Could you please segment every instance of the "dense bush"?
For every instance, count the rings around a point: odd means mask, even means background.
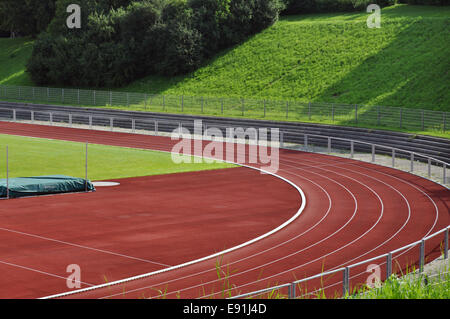
[[[286,0],[287,7],[285,11],[286,14],[299,14],[303,13],[326,12],[336,12],[357,11],[364,10],[370,4],[377,4],[382,7],[392,5],[396,3],[396,0]]]
[[[33,0],[0,0],[0,29],[7,30],[12,34],[26,36],[30,35],[35,36],[46,29],[46,28],[55,15],[55,4],[56,0],[41,0],[37,1]]]
[[[82,29],[69,30],[66,26],[67,13],[65,9],[73,0],[56,0],[56,15],[49,26],[47,31],[37,39],[27,69],[34,81],[39,84],[64,84],[82,86],[121,86],[138,78],[150,74],[173,75],[188,73],[199,67],[205,60],[224,48],[238,43],[269,26],[277,20],[279,13],[284,7],[281,0],[146,0],[139,1],[83,0],[78,1],[82,8]]]
[[[450,0],[398,0],[398,3],[402,3],[420,5],[450,5]]]

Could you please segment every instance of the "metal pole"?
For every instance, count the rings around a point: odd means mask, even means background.
[[[305,134],[304,137],[304,145],[306,151],[308,147],[308,135]]]
[[[395,149],[393,149],[392,152],[392,167],[395,167]]]
[[[288,119],[289,111],[289,102],[286,102],[286,119]]]
[[[88,190],[88,143],[86,143],[85,158],[85,192],[89,191]]]
[[[343,273],[343,295],[344,297],[348,294],[349,290],[349,279],[350,269],[349,267],[345,267]]]
[[[428,178],[431,178],[431,160],[432,159],[428,158]]]
[[[420,255],[419,268],[419,272],[422,273],[424,269],[425,253],[425,240],[422,240],[420,244]]]
[[[280,144],[279,148],[283,148],[284,146],[284,132],[281,131],[280,134]]]
[[[264,116],[263,116],[265,119],[266,115],[266,100],[264,100]]]
[[[444,235],[444,259],[448,259],[449,242],[449,227],[447,227],[447,228]]]
[[[295,283],[292,283],[288,288],[289,299],[295,299],[296,297],[296,287]]]
[[[414,153],[411,153],[410,160],[411,161],[410,165],[411,163],[410,168],[411,172],[415,171],[414,170]]]
[[[372,163],[376,162],[375,161],[375,146],[376,145],[372,144]]]
[[[443,183],[445,186],[446,182],[446,165],[444,162],[443,167]]]
[[[392,253],[388,253],[387,258],[386,267],[387,265],[386,272],[386,279],[388,279],[392,274]]]
[[[9,150],[7,145],[6,148],[6,198],[9,199]]]
[[[353,160],[354,156],[354,142],[352,139],[351,144],[351,157]]]
[[[328,154],[332,153],[331,152],[331,137],[328,137]]]

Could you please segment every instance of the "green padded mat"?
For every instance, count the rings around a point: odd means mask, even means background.
[[[88,191],[96,191],[92,183],[84,179],[61,175],[53,175],[51,176],[25,177],[15,178],[10,178],[7,183],[7,179],[0,179],[0,198],[7,197],[7,184],[8,184],[9,194],[9,198],[14,198],[30,196],[76,192],[82,192],[86,190],[86,185]]]

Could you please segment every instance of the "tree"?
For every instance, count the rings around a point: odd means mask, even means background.
[[[45,30],[55,14],[55,6],[56,0],[42,0],[38,1],[32,0],[0,0],[0,28],[10,31],[12,35],[21,35],[25,36],[27,35],[36,36],[41,32]]]

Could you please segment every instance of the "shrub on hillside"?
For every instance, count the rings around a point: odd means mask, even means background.
[[[396,3],[396,0],[286,0],[287,9],[283,12],[286,14],[319,13],[320,12],[344,12],[357,11],[364,10],[370,4],[377,4],[382,7],[392,5]]]
[[[251,35],[261,31],[276,21],[283,6],[281,0],[158,0],[134,1],[124,7],[129,1],[114,1],[100,0],[96,1],[80,0],[82,8],[82,28],[71,30],[66,27],[66,7],[72,0],[57,0],[56,18],[50,24],[48,32],[37,40],[27,69],[37,84],[66,84],[88,86],[121,86],[138,78],[149,74],[172,75],[185,74],[198,68],[205,60],[224,48],[241,42]],[[64,57],[66,65],[59,65],[60,57]],[[51,52],[49,56],[40,51]]]

